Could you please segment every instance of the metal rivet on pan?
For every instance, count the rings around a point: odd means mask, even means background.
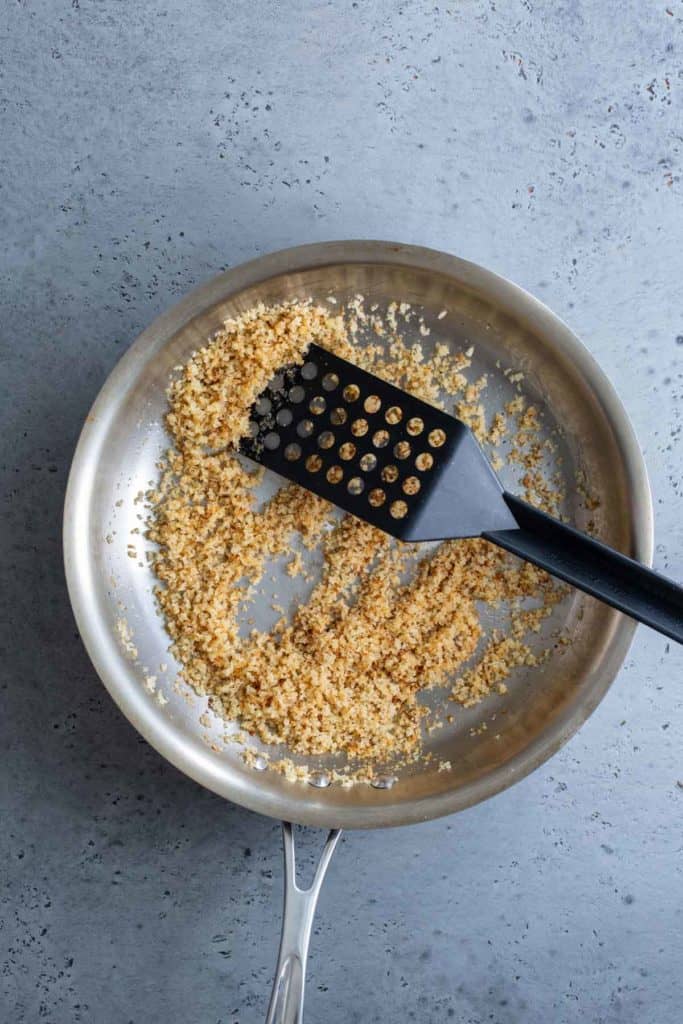
[[[252,762],[252,766],[255,770],[260,771],[264,771],[268,767],[268,763],[264,757],[259,755],[254,758]]]
[[[258,415],[263,416],[267,415],[272,410],[272,403],[270,399],[266,397],[260,397],[255,404],[255,410]]]
[[[390,776],[379,776],[371,782],[371,787],[378,789],[391,789],[397,780],[396,777]]]
[[[327,373],[323,378],[321,383],[324,390],[331,391],[337,388],[339,384],[339,377],[334,373]]]
[[[317,772],[311,775],[309,779],[309,784],[317,788],[327,788],[331,782],[330,778],[326,773],[321,771],[322,772]]]
[[[317,375],[318,370],[317,365],[311,362],[307,362],[302,366],[301,371],[301,377],[305,380],[309,381],[314,379]]]
[[[265,437],[263,442],[264,446],[267,450],[274,450],[278,448],[280,444],[280,437],[277,433],[273,432],[269,432]]]
[[[285,427],[290,425],[293,420],[293,414],[290,409],[284,408],[279,411],[276,416],[276,423],[280,426]]]

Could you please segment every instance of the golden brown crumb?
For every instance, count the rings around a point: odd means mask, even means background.
[[[479,442],[483,443],[487,438],[484,406],[480,400],[480,396],[487,386],[487,377],[484,375],[475,382],[466,386],[464,398],[455,405],[456,416],[464,422],[473,432]]]
[[[599,498],[588,486],[585,473],[583,469],[579,469],[576,474],[576,481],[577,489],[583,498],[585,508],[590,511],[594,511],[601,506],[601,502]]]
[[[560,594],[545,574],[479,539],[444,543],[420,561],[413,546],[400,545],[373,527],[348,515],[338,521],[327,503],[294,485],[285,485],[259,509],[254,492],[264,474],[241,463],[233,451],[246,429],[250,406],[280,365],[301,360],[309,343],[315,342],[441,407],[443,393],[463,396],[456,410],[483,440],[487,436],[481,396],[487,377],[470,384],[462,373],[470,364],[471,350],[456,354],[440,343],[429,360],[418,345],[407,345],[397,334],[399,317],[413,317],[409,304],[391,304],[385,318],[365,311],[361,295],[351,302],[347,318],[306,302],[260,307],[227,322],[210,343],[194,354],[170,387],[167,425],[173,439],[156,490],[147,495],[153,506],[148,537],[160,546],[153,565],[160,584],[155,592],[186,681],[211,698],[211,707],[266,744],[285,744],[291,753],[311,756],[341,751],[363,763],[353,778],[372,779],[372,763],[392,757],[412,759],[419,753],[425,708],[418,701],[421,689],[449,685],[458,671],[476,654],[483,636],[478,603],[493,605],[531,596],[542,603],[533,618],[514,617],[510,636],[494,638],[454,685],[453,698],[469,706],[498,688],[516,665],[535,663],[524,638],[551,609]],[[308,548],[322,547],[324,569],[308,600],[268,632],[240,633],[238,615],[262,578],[268,558],[289,554],[288,575],[302,574],[302,555],[292,550],[297,537]],[[387,344],[354,348],[351,340],[361,327],[391,334]],[[271,755],[270,764],[292,779],[305,777],[306,769]],[[507,428],[503,416],[494,418],[488,440],[498,443]],[[524,403],[515,399],[507,414],[524,414]],[[249,747],[242,755],[252,765],[259,756]]]
[[[303,575],[303,562],[301,552],[295,552],[293,558],[287,565],[286,570],[288,575],[292,578],[298,576]]]
[[[122,648],[127,657],[131,660],[137,659],[138,655],[138,650],[134,642],[131,630],[127,622],[124,618],[119,618],[116,623],[116,631]]]
[[[494,415],[488,435],[487,440],[489,444],[495,446],[499,445],[507,434],[508,430],[506,417],[500,411]]]

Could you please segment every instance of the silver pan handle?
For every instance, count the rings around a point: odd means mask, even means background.
[[[321,855],[312,884],[309,889],[302,889],[297,885],[294,832],[291,824],[282,822],[285,872],[284,887],[284,913],[276,973],[269,1007],[265,1024],[301,1024],[303,1017],[303,1009],[307,955],[314,913],[326,871],[340,837],[341,829],[330,831]]]

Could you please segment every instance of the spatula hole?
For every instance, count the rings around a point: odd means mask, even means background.
[[[409,419],[406,426],[407,432],[412,436],[418,436],[424,429],[424,423],[422,419],[418,417],[414,417]]]
[[[368,497],[369,504],[373,507],[377,508],[383,505],[386,499],[385,492],[379,488],[374,488],[369,492]]]
[[[389,464],[382,469],[381,476],[383,481],[387,483],[393,483],[398,479],[399,471],[395,465]]]
[[[441,429],[438,428],[431,431],[428,436],[429,444],[433,447],[440,447],[446,442],[446,433]]]
[[[369,453],[362,456],[360,460],[360,468],[365,472],[369,472],[375,469],[377,465],[377,458],[373,453]]]
[[[352,495],[360,495],[363,491],[365,487],[365,484],[362,478],[354,477],[348,481],[347,488],[348,492]]]
[[[409,457],[411,453],[411,447],[408,441],[399,441],[394,447],[393,451],[396,458],[401,460]]]
[[[322,380],[322,386],[324,390],[329,391],[335,390],[339,384],[339,378],[336,373],[327,373]]]
[[[255,404],[255,411],[260,416],[266,416],[272,410],[272,403],[270,399],[266,397],[260,397]]]
[[[309,404],[309,411],[315,415],[320,415],[325,411],[327,404],[325,398],[322,396],[314,396]]]
[[[314,454],[309,456],[306,460],[305,465],[307,470],[312,473],[319,471],[321,468],[323,463],[321,458],[318,454]]]
[[[336,464],[328,469],[326,476],[329,483],[336,484],[340,482],[343,478],[343,471],[341,467]]]
[[[390,438],[388,431],[384,430],[380,430],[375,432],[373,436],[373,443],[375,447],[380,448],[386,447],[389,442]]]
[[[346,442],[340,446],[339,451],[339,455],[343,460],[347,461],[352,460],[356,452],[356,448],[354,444],[350,442]]]
[[[292,423],[293,419],[293,414],[290,409],[284,408],[279,411],[276,416],[276,422],[279,426],[286,427]]]
[[[312,362],[306,362],[301,369],[301,377],[305,380],[309,381],[315,379],[318,372],[318,368],[316,364]]]
[[[359,437],[363,436],[367,433],[368,429],[368,424],[366,420],[361,418],[354,421],[351,426],[351,431],[354,436]]]
[[[415,462],[416,468],[421,471],[427,471],[432,468],[434,461],[433,456],[429,453],[421,453],[416,457]]]
[[[278,372],[272,379],[268,387],[273,392],[280,392],[284,389],[285,379],[284,374]]]
[[[405,517],[408,511],[408,507],[405,501],[399,500],[393,502],[390,506],[390,515],[395,519],[401,519]]]
[[[401,409],[395,405],[386,410],[385,416],[386,422],[392,425],[398,424],[403,419],[403,413]]]
[[[318,444],[320,448],[324,449],[328,449],[332,447],[335,442],[335,438],[333,433],[329,431],[325,431],[321,433],[318,439]]]
[[[284,450],[284,456],[286,460],[291,462],[296,461],[301,457],[302,450],[299,444],[295,443],[289,443]]]
[[[348,385],[343,389],[342,393],[345,400],[350,403],[357,401],[360,395],[360,390],[357,385]]]
[[[347,421],[348,415],[345,409],[338,407],[333,410],[330,415],[330,420],[333,425],[343,425]]]
[[[302,402],[305,396],[305,392],[304,388],[300,385],[295,385],[289,390],[288,395],[289,401],[296,404]]]
[[[364,402],[364,408],[367,413],[372,414],[377,413],[381,407],[381,399],[376,395],[369,395]]]
[[[302,438],[309,437],[313,432],[315,428],[314,422],[308,419],[300,421],[296,429],[297,434]]]
[[[254,439],[258,435],[259,429],[258,424],[253,421],[249,421],[247,428],[247,437]]]
[[[406,495],[412,496],[418,493],[421,487],[421,482],[417,477],[411,476],[403,480],[402,489]]]
[[[265,437],[263,442],[265,449],[272,451],[278,448],[281,440],[279,434],[273,432],[269,432]]]

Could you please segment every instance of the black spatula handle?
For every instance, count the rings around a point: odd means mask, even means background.
[[[487,539],[546,570],[551,574],[598,598],[678,642],[683,644],[683,588],[633,560],[544,513],[512,495],[505,493],[505,499],[519,525],[519,529],[505,530],[483,534]]]

